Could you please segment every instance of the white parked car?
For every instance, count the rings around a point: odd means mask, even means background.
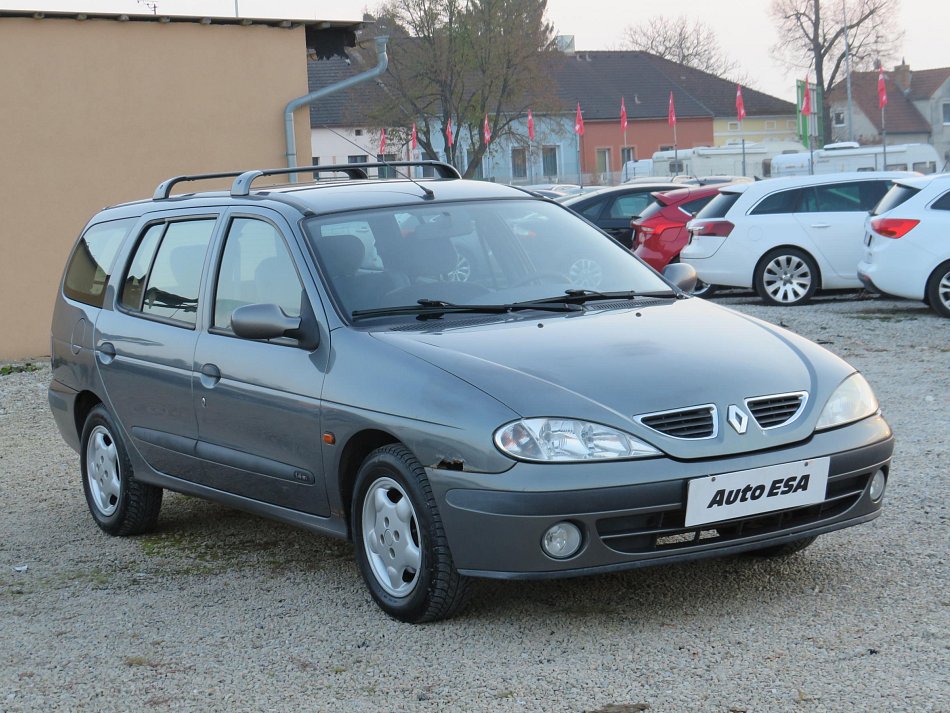
[[[924,301],[939,314],[950,318],[950,173],[897,181],[868,218],[864,257],[858,266],[858,277],[868,286],[891,295]]]
[[[868,213],[888,191],[893,180],[914,175],[908,172],[890,171],[787,177],[725,187],[687,226],[691,237],[679,258],[695,268],[700,280],[711,285],[753,288],[765,302],[780,305],[804,304],[820,289],[850,289],[862,287],[857,275],[857,265],[863,255],[864,222]]]

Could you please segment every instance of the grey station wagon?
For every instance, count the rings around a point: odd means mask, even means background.
[[[893,450],[892,434],[865,379],[845,362],[805,338],[685,294],[696,274],[682,264],[663,278],[598,229],[560,205],[517,188],[459,179],[452,166],[429,163],[307,168],[323,177],[313,182],[252,189],[253,180],[291,170],[176,177],[159,186],[152,199],[104,209],[87,224],[68,262],[53,316],[50,406],[65,440],[81,454],[82,481],[89,508],[99,528],[113,535],[139,534],[156,524],[164,489],[199,496],[354,542],[358,567],[379,607],[398,619],[417,623],[451,616],[466,602],[473,578],[547,578],[585,575],[742,552],[781,556],[802,549],[823,533],[871,520],[879,514]],[[177,183],[224,175],[235,180],[230,191],[170,195]],[[600,266],[597,291],[570,274],[578,259]],[[369,178],[375,172],[429,172],[431,178]]]

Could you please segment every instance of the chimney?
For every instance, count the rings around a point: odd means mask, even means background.
[[[902,58],[902,63],[895,66],[892,75],[892,79],[901,91],[906,94],[909,91],[911,83],[911,73],[910,66],[906,63],[906,59]]]

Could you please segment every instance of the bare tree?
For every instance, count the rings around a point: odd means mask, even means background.
[[[828,98],[831,87],[844,78],[845,64],[845,32],[847,36],[852,69],[868,69],[876,63],[892,59],[903,37],[903,32],[897,29],[898,0],[787,0],[772,0],[770,12],[776,22],[780,40],[776,47],[776,56],[797,69],[814,71],[816,84],[823,89],[822,120],[825,137],[831,136],[830,106]]]
[[[675,17],[655,16],[636,26],[630,26],[625,29],[625,45],[631,49],[647,52],[678,63],[704,71],[714,75],[740,81],[748,86],[748,77],[740,76],[739,65],[723,51],[715,34],[708,26],[698,20],[691,21],[685,16]]]
[[[441,134],[448,158],[454,163],[461,145],[469,148],[465,177],[475,174],[489,145],[484,139],[483,122],[488,114],[492,141],[512,131],[512,125],[526,115],[529,106],[541,110],[553,101],[553,89],[545,65],[554,48],[554,28],[545,20],[546,0],[393,0],[381,10],[381,22],[388,25],[393,38],[390,63],[383,83],[390,99],[374,118],[397,125],[417,124],[419,145],[430,155],[435,155],[435,137]],[[446,130],[451,120],[454,144],[448,148]]]

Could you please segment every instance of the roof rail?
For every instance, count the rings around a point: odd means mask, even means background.
[[[461,175],[455,167],[447,163],[436,161],[427,160],[425,161],[398,161],[320,165],[300,167],[248,171],[240,174],[227,174],[237,177],[232,186],[230,192],[232,197],[239,197],[248,196],[251,185],[256,179],[264,176],[285,175],[299,173],[343,173],[350,179],[360,180],[368,178],[367,168],[427,167],[432,169],[443,179],[460,179]],[[224,173],[217,177],[225,177]]]
[[[164,181],[158,185],[152,196],[153,200],[163,200],[169,198],[172,187],[179,183],[203,180],[207,180],[225,178],[232,178],[241,176],[243,172],[224,172],[222,173],[216,173],[175,176]]]

